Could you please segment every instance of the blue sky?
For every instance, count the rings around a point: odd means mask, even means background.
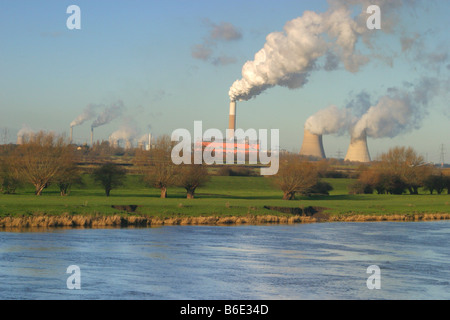
[[[0,129],[8,128],[10,141],[14,141],[16,133],[25,125],[34,130],[51,130],[68,134],[70,124],[88,104],[109,105],[121,99],[125,107],[122,116],[95,130],[95,139],[106,139],[124,123],[131,123],[142,134],[151,131],[153,135],[168,134],[179,127],[193,130],[193,121],[202,120],[204,128],[217,128],[225,130],[228,123],[229,89],[235,80],[240,79],[242,66],[262,48],[269,33],[282,30],[286,22],[301,16],[305,10],[324,12],[329,8],[326,0],[303,1],[243,0],[238,1],[198,0],[173,0],[169,1],[119,0],[48,0],[44,1],[4,0],[0,4]],[[280,129],[280,146],[290,151],[300,151],[303,135],[303,126],[308,117],[332,104],[342,107],[356,94],[364,90],[370,93],[374,101],[390,87],[413,81],[430,72],[414,59],[413,55],[402,52],[399,39],[402,34],[420,34],[424,52],[449,52],[449,29],[450,1],[438,0],[410,9],[400,9],[401,16],[406,20],[391,34],[379,31],[375,51],[392,57],[393,65],[386,64],[380,59],[374,59],[357,73],[351,73],[342,68],[331,72],[318,71],[312,73],[307,84],[302,88],[291,90],[284,87],[271,88],[249,101],[238,103],[238,127],[260,129]],[[449,128],[450,114],[448,103],[443,97],[436,97],[418,128],[393,138],[369,139],[369,148],[373,158],[395,145],[412,146],[430,161],[439,161],[439,147],[444,143],[450,160]],[[345,155],[349,142],[349,135],[335,136],[324,136],[324,147],[328,156],[336,156],[338,151]],[[67,7],[74,4],[81,8],[81,30],[70,30],[66,28]],[[233,26],[240,36],[232,39],[212,38],[211,29],[223,23]],[[91,120],[73,129],[75,142],[89,142]],[[209,60],[196,59],[191,53],[196,45],[206,45],[210,51]],[[442,79],[448,79],[450,60],[444,59],[434,72]]]

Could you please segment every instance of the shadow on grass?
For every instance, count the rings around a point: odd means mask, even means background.
[[[339,201],[346,200],[357,201],[364,201],[373,199],[374,198],[369,196],[363,195],[348,195],[342,194],[344,195],[319,195],[308,197],[302,197],[303,200],[318,200]]]
[[[44,193],[40,196],[35,196],[34,192],[24,191],[16,194],[6,195],[7,197],[22,196],[30,196],[38,198],[43,198],[47,197],[64,199],[65,198],[84,198],[125,199],[129,198],[146,199],[160,199],[160,193],[150,193],[139,192],[133,193],[129,191],[126,193],[121,193],[121,190],[112,190],[110,195],[108,198],[103,190],[92,190],[88,191],[80,190],[74,190],[68,195],[62,197],[58,191],[49,191]],[[201,192],[195,192],[195,199],[200,199],[253,200],[282,200],[282,193],[276,194],[242,194],[244,195]],[[339,195],[324,195],[302,196],[296,196],[294,201],[362,201],[373,200],[374,196],[372,195],[352,195],[343,194]],[[169,190],[167,199],[186,199],[186,192],[178,190]]]

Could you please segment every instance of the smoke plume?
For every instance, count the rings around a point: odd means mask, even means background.
[[[140,132],[135,121],[128,117],[124,119],[122,124],[119,129],[110,135],[110,140],[115,141],[120,141],[118,140],[127,141],[134,141],[139,136]]]
[[[375,138],[392,138],[400,134],[408,132],[412,130],[420,128],[422,121],[428,113],[432,99],[448,91],[446,83],[432,77],[423,77],[416,83],[405,82],[402,88],[389,88],[385,94],[379,98],[376,104],[371,104],[371,97],[367,92],[363,91],[355,96],[346,106],[345,108],[341,109],[333,105],[320,111],[308,118],[305,124],[305,128],[313,134],[322,135],[338,134],[339,135],[349,132],[354,139],[361,138],[365,133],[368,137]]]
[[[348,132],[348,128],[352,125],[353,118],[349,109],[339,109],[336,105],[332,105],[327,108],[319,111],[315,114],[307,119],[305,125],[305,129],[314,134],[319,135],[325,135],[336,134],[340,135],[344,134]]]
[[[423,119],[427,115],[431,99],[442,89],[439,81],[434,78],[422,78],[419,82],[414,85],[410,86],[409,90],[405,88],[390,88],[385,96],[381,97],[376,105],[370,107],[364,115],[357,121],[352,129],[352,136],[356,138],[361,136],[365,131],[369,137],[376,138],[392,138],[400,134],[419,128]]]
[[[18,131],[17,136],[18,138],[22,138],[26,137],[29,138],[35,134],[34,130],[29,127],[28,125],[24,124],[23,124],[21,129]]]
[[[123,103],[120,99],[119,101],[106,108],[97,118],[92,124],[91,127],[94,128],[101,126],[102,126],[109,123],[121,115],[124,109],[124,107]]]
[[[150,134],[147,133],[147,134],[142,135],[138,140],[138,142],[148,142],[149,140]]]
[[[279,85],[293,89],[302,87],[307,83],[311,72],[318,69],[335,70],[341,62],[347,71],[354,73],[359,71],[360,67],[368,62],[369,58],[357,52],[356,45],[360,37],[370,48],[370,37],[373,33],[366,26],[367,13],[364,11],[353,19],[354,6],[365,8],[372,4],[379,5],[384,14],[383,25],[383,30],[389,30],[390,20],[387,16],[394,11],[393,9],[401,5],[402,1],[398,0],[386,1],[388,0],[353,1],[335,0],[330,2],[330,9],[324,13],[318,13],[307,11],[300,17],[286,23],[283,32],[273,32],[266,37],[266,42],[263,48],[255,54],[254,60],[246,62],[242,69],[242,79],[235,81],[229,91],[230,101],[248,100],[258,95],[268,88]],[[321,68],[317,62],[322,57],[327,60]]]
[[[203,43],[193,46],[191,53],[192,57],[196,59],[202,60],[206,62],[210,62],[216,66],[220,66],[234,63],[237,60],[233,57],[225,55],[214,57],[216,48],[218,43],[222,41],[222,43],[240,40],[242,38],[242,34],[238,28],[232,24],[228,22],[221,22],[220,24],[216,24],[207,19],[204,21],[210,30],[209,35],[205,38]]]
[[[79,115],[76,119],[71,122],[70,127],[73,127],[81,125],[86,121],[90,120],[96,116],[96,112],[95,111],[96,105],[90,104],[84,109],[82,114]]]

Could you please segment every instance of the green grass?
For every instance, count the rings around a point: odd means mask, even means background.
[[[121,212],[111,207],[113,205],[139,205],[138,213],[158,217],[191,216],[241,216],[249,214],[260,215],[268,214],[275,215],[279,213],[265,209],[264,206],[296,207],[313,206],[327,208],[327,213],[340,215],[355,214],[368,214],[372,215],[395,214],[450,213],[450,196],[446,194],[440,195],[431,195],[423,193],[419,195],[349,195],[347,185],[353,181],[349,179],[324,179],[333,185],[334,189],[329,196],[299,197],[293,201],[282,201],[282,192],[272,185],[270,179],[265,177],[227,177],[213,176],[210,182],[204,187],[197,190],[195,199],[191,200],[185,199],[185,190],[180,188],[169,188],[168,193],[169,199],[159,199],[160,193],[158,189],[148,188],[140,181],[139,177],[130,175],[123,187],[112,190],[110,197],[106,197],[102,188],[94,184],[90,176],[84,176],[84,187],[73,187],[70,196],[61,197],[56,187],[48,187],[40,197],[35,196],[33,188],[29,186],[19,189],[15,195],[0,195],[0,216],[15,216],[45,214],[49,215],[66,214],[96,214],[113,215]]]

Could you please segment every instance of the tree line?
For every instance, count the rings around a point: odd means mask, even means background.
[[[7,194],[15,193],[17,188],[25,183],[32,184],[38,197],[49,185],[57,185],[62,196],[68,195],[73,185],[82,184],[82,171],[77,164],[80,153],[76,146],[71,144],[63,137],[52,133],[40,132],[26,139],[19,146],[3,145],[0,151],[0,192]],[[446,189],[450,194],[450,177],[446,177],[436,168],[428,163],[411,148],[397,147],[382,155],[379,160],[358,170],[358,178],[348,191],[353,194],[370,193],[389,194],[401,194],[407,191],[411,194],[417,194],[421,188],[430,192],[442,193]],[[205,164],[175,165],[170,158],[174,143],[167,134],[158,138],[153,149],[148,151],[137,149],[133,150],[133,166],[147,187],[160,189],[160,198],[167,198],[169,187],[181,187],[185,189],[187,198],[194,199],[197,188],[205,185],[210,179],[210,172]],[[273,185],[283,192],[283,200],[294,200],[297,195],[305,196],[318,194],[327,196],[333,187],[322,179],[329,173],[329,161],[311,162],[296,154],[287,153],[280,156],[280,167],[277,175],[270,177]],[[112,190],[124,184],[128,172],[122,166],[106,161],[91,172],[94,181],[104,189],[106,196],[110,196]],[[220,175],[253,175],[249,168],[231,166],[219,168]]]
[[[450,193],[450,176],[445,176],[441,170],[433,165],[425,162],[423,157],[418,154],[412,147],[395,147],[380,156],[380,159],[369,166],[360,168],[359,178],[354,184],[350,186],[350,193],[357,194],[371,194],[375,192],[378,194],[394,194],[399,195],[407,192],[412,195],[417,195],[421,189],[432,194],[436,191],[440,195],[446,188],[449,195]]]
[[[82,183],[82,172],[77,164],[76,146],[69,143],[64,137],[42,131],[31,137],[25,138],[22,144],[15,146],[3,146],[0,159],[0,191],[6,194],[15,193],[17,188],[26,183],[32,184],[35,189],[35,195],[40,196],[46,188],[52,185],[57,185],[62,196],[68,195],[73,185]],[[209,174],[205,165],[187,165],[175,166],[171,160],[171,151],[173,144],[168,135],[159,138],[154,149],[150,152],[140,151],[135,157],[135,164],[140,172],[144,182],[150,187],[160,188],[161,192],[161,198],[167,198],[167,188],[174,186],[186,188],[187,198],[194,198],[196,189],[209,181]],[[93,170],[92,175],[95,182],[102,186],[105,191],[106,196],[110,196],[112,190],[124,184],[127,171],[119,165],[107,162]]]

